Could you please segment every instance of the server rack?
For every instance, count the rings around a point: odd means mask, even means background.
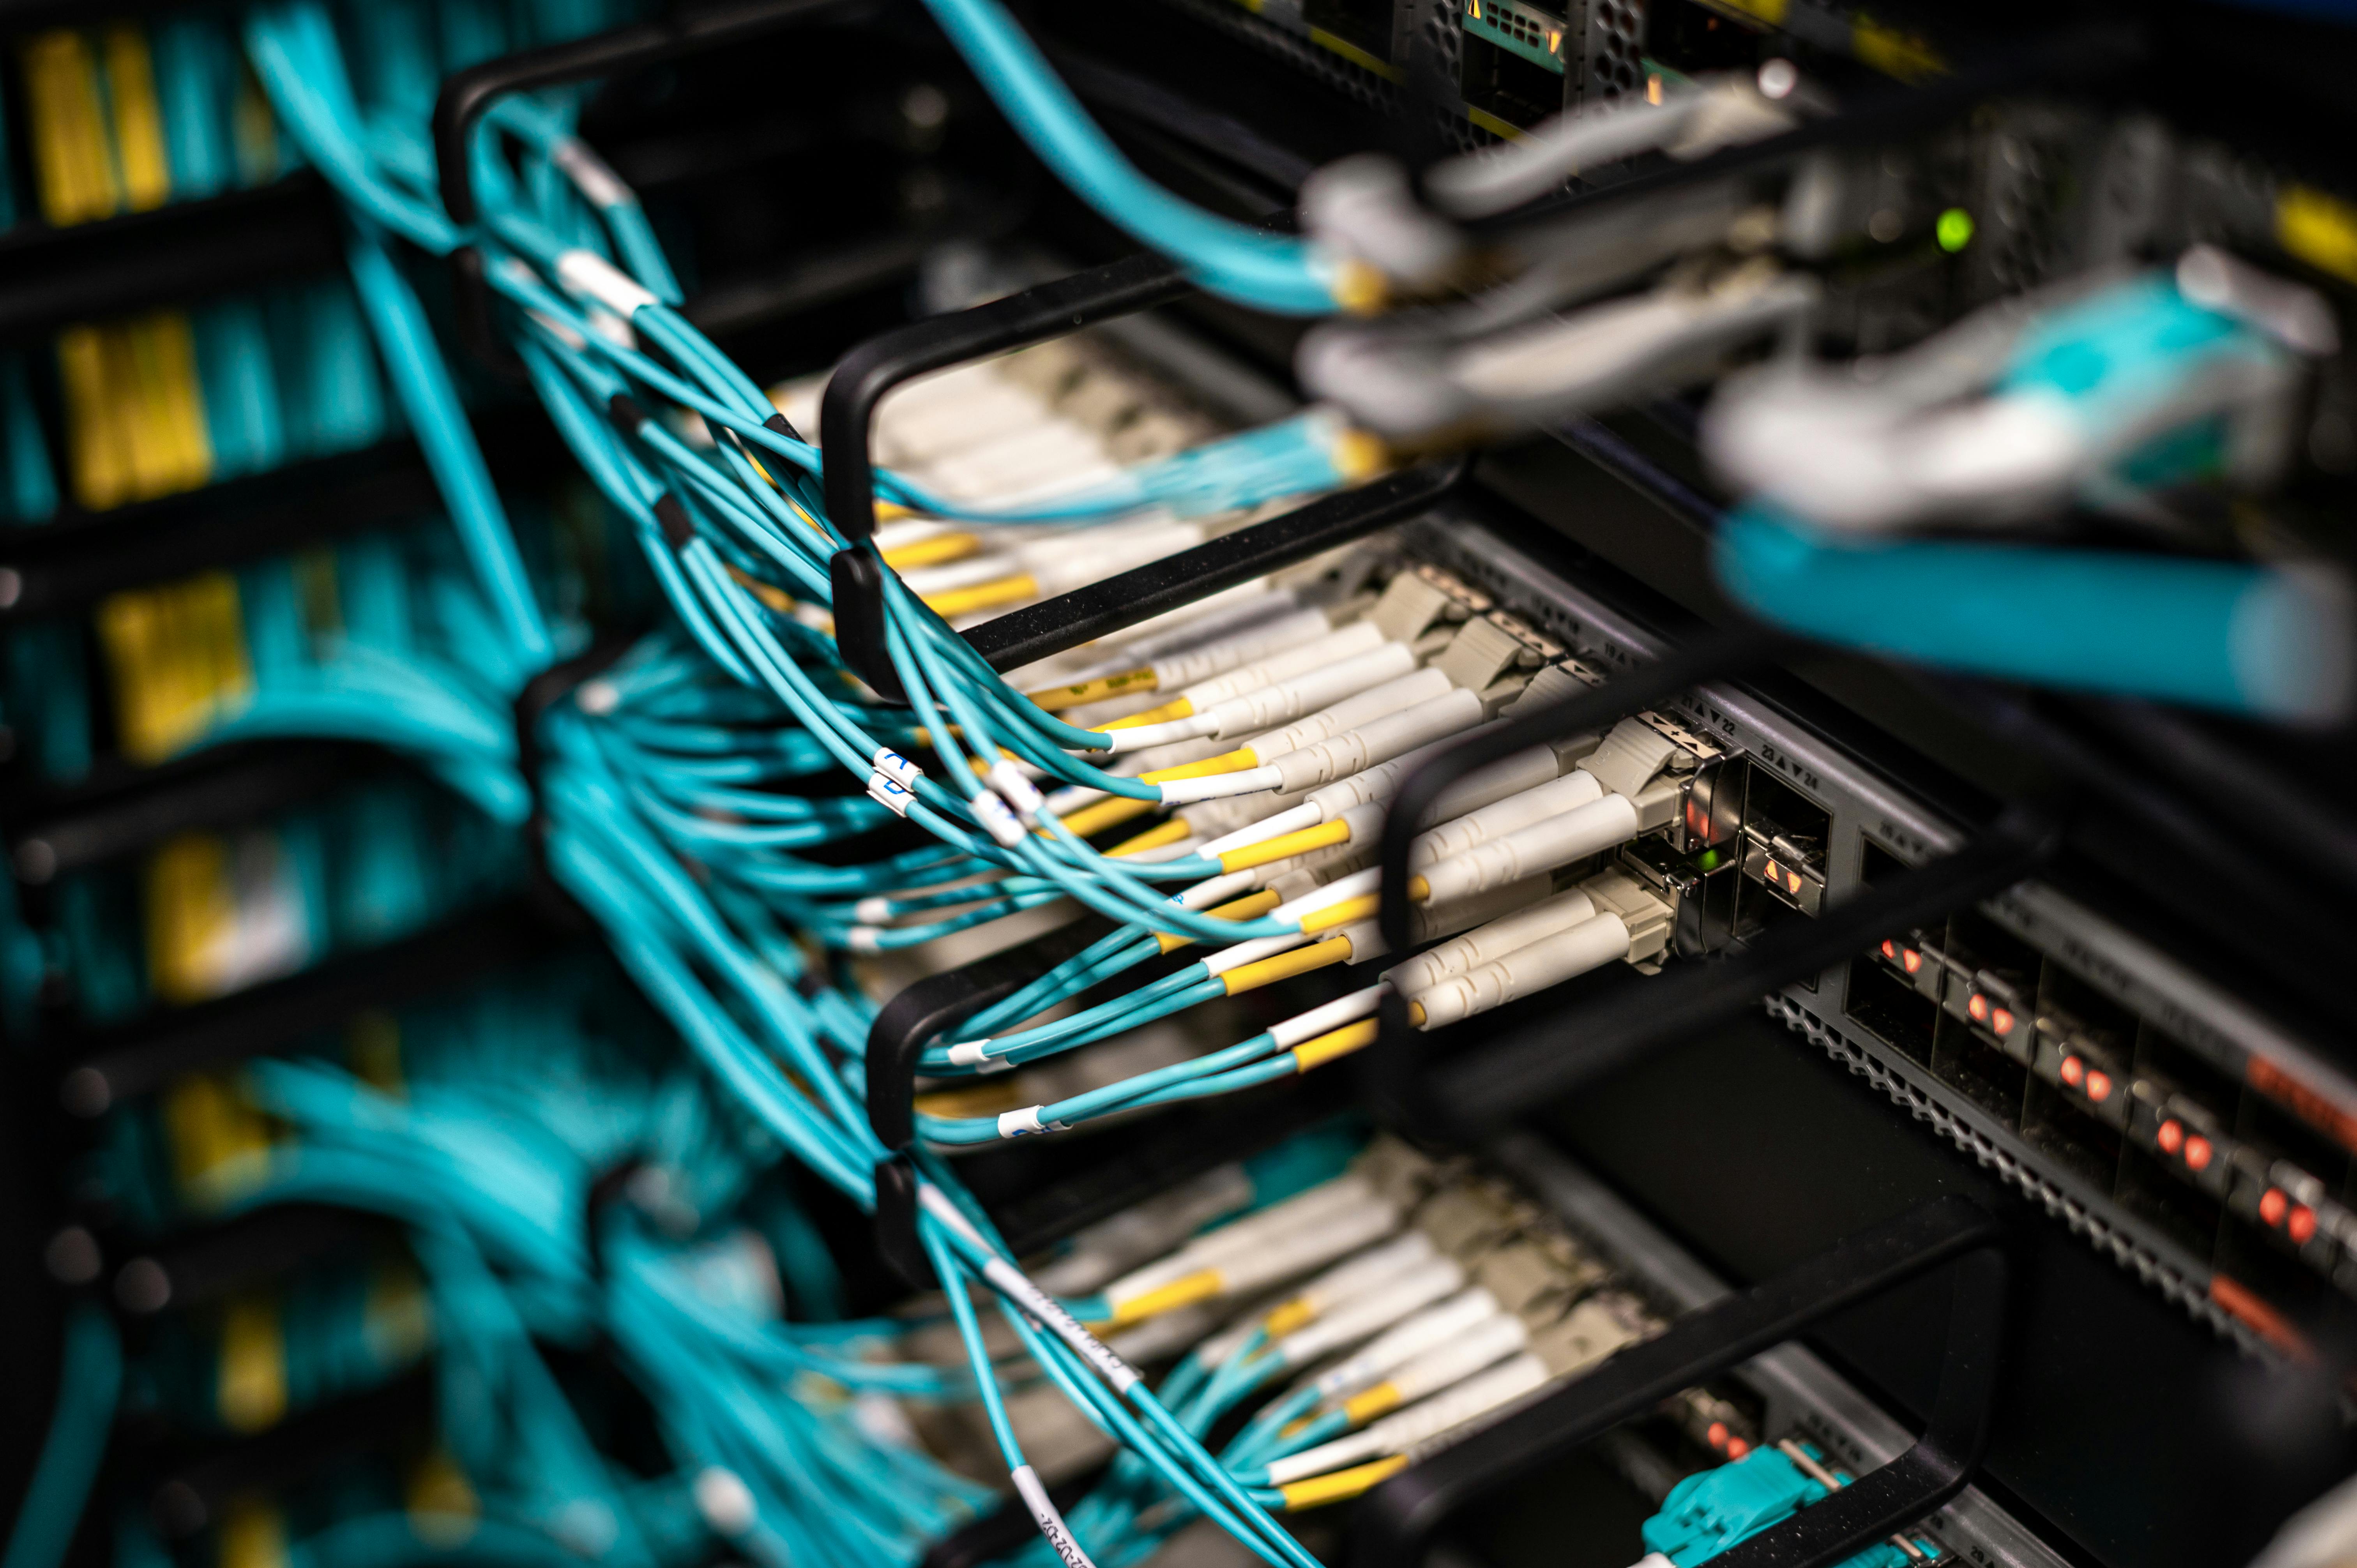
[[[1931,1191],[1965,1191],[1992,1211],[2014,1251],[2007,1353],[1985,1469],[1932,1530],[1982,1561],[2198,1562],[2244,1552],[2348,1465],[2334,1384],[2347,1309],[2339,1279],[2351,1088],[2333,1036],[2346,1008],[2323,954],[2340,945],[2327,745],[2239,769],[2242,736],[2133,710],[2063,707],[1973,687],[1893,686],[1881,672],[1819,662],[1702,684],[1657,706],[1712,751],[1738,853],[1686,898],[1733,932],[1810,920],[1957,847],[2023,776],[2074,792],[2053,873],[1797,978],[1766,1003],[1790,1037],[1738,1019],[1593,1082],[1537,1122],[1610,1186],[1524,1134],[1491,1155],[1677,1308],[1706,1302],[1710,1282],[1628,1203],[1742,1280],[1760,1281]],[[1232,8],[1173,0],[1156,27],[1071,6],[1035,18],[1086,94],[1125,102],[1138,156],[1181,185],[1264,211],[1354,112],[1365,131],[1476,142],[1563,104],[1642,88],[1643,48],[1726,49],[1727,28],[1780,20],[1788,38],[1906,79],[1934,70],[1944,34],[1809,9],[1678,6],[1592,12]],[[1458,607],[1604,671],[1661,659],[1715,610],[1675,525],[1716,510],[1692,456],[1690,414],[1668,405],[1572,427],[1493,458],[1399,543]],[[241,1247],[274,1258],[341,1244],[299,1226],[124,1259],[67,1215],[69,1127],[196,1064],[274,1049],[333,1020],[567,941],[565,911],[517,901],[161,1021],[75,1040],[21,1073],[27,1247],[64,1283],[102,1282],[127,1314],[236,1275]],[[398,446],[131,508],[12,542],[5,610],[17,622],[83,609],[103,596],[414,513],[425,496]],[[23,239],[4,317],[16,337],[333,262],[320,190],[300,175],[263,190]],[[174,832],[258,815],[386,766],[340,749],[268,746],[211,763],[21,793],[5,823],[20,892]],[[1930,1417],[1946,1297],[1917,1288],[1816,1331],[1850,1384],[1793,1350],[1742,1372],[1771,1412],[1857,1467],[1902,1446],[1891,1412]],[[2269,117],[2246,120],[2247,81],[2175,108],[2210,131],[2227,122],[2282,182],[2340,174],[2309,130],[2334,113],[2292,91],[2346,55],[2346,35],[2234,11],[2169,15],[2168,69],[2207,48],[2229,59],[2272,51],[2287,89]],[[750,331],[775,317],[808,329],[780,363],[802,369],[897,309],[893,290],[925,244],[954,232],[1002,238],[996,215],[945,222],[921,197],[905,231],[804,263],[800,286],[741,288],[711,319]],[[1074,1158],[1055,1187],[1018,1162],[1003,1181],[1069,1227],[1122,1177],[1119,1162]],[[1022,170],[989,169],[1038,199],[1031,226],[1079,259],[1107,253],[1106,238]],[[1382,1555],[1412,1511],[1413,1473],[1361,1508],[1351,1552]],[[1222,357],[1269,364],[1269,337],[1213,306],[1181,317]],[[1415,1099],[1433,1064],[1383,1052],[1357,1088],[1378,1103]],[[1482,1040],[1468,1046],[1454,1122],[1418,1129],[1460,1142],[1489,1131],[1475,1077]],[[492,442],[523,484],[557,465],[529,415]],[[362,1437],[420,1389],[412,1380],[318,1423]],[[1224,1152],[1208,1130],[1142,1161],[1155,1181]],[[163,1470],[156,1503],[218,1500],[201,1465]],[[846,50],[863,62],[921,46],[887,16]],[[1246,113],[1236,84],[1297,80],[1299,101]],[[1516,1016],[1505,1045],[1547,1035],[1559,998]],[[1577,51],[1555,72],[1529,57],[1555,21]],[[324,1442],[290,1426],[271,1441],[283,1464]],[[888,68],[872,102],[915,121]],[[26,1268],[21,1296],[35,1320],[55,1310]],[[870,289],[871,317],[835,304],[853,284]],[[1541,1487],[1516,1517],[1547,1520]]]

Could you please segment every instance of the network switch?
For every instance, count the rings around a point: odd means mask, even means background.
[[[1932,932],[1903,933],[1770,999],[1771,1013],[1861,1073],[2185,1308],[2246,1340],[2296,1352],[2348,1320],[2352,1223],[2344,1192],[2357,1089],[2325,1053],[2113,921],[2033,878]],[[1734,804],[1742,846],[1730,923],[1710,929],[1740,937],[1776,918],[1810,917],[1900,871],[1960,847],[1967,829],[1906,792],[1870,762],[1753,695],[1708,686],[1668,706],[1740,764]],[[1603,671],[1663,656],[1674,645],[1598,594],[1560,576],[1476,516],[1414,524],[1402,539],[1411,555],[1447,568],[1524,624]]]

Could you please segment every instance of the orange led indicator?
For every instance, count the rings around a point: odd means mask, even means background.
[[[1880,944],[1880,951],[1886,958],[1898,962],[1900,955],[1894,940],[1886,938]]]
[[[1706,1435],[1709,1445],[1716,1450],[1724,1451],[1727,1448],[1730,1435],[1726,1423],[1722,1422],[1712,1422],[1707,1428]]]
[[[2156,1143],[2161,1151],[2171,1155],[2177,1155],[2185,1145],[2185,1135],[2182,1124],[2174,1118],[2162,1122],[2156,1133]]]
[[[2305,1244],[2314,1234],[2317,1228],[2317,1217],[2313,1209],[2304,1205],[2292,1208],[2286,1227],[2287,1236],[2297,1244]]]
[[[2258,1206],[2259,1218],[2270,1227],[2279,1227],[2283,1224],[2289,1208],[2289,1200],[2280,1188],[2270,1187],[2263,1194]]]
[[[1997,1008],[1993,1011],[1991,1021],[1994,1031],[2001,1036],[2009,1035],[2016,1022],[2015,1015],[2006,1009]]]
[[[2113,1088],[2113,1081],[2106,1073],[2097,1070],[2087,1073],[2084,1090],[2091,1101],[2100,1103],[2108,1099]]]
[[[1730,1437],[1727,1445],[1727,1452],[1730,1460],[1739,1461],[1751,1451],[1751,1444],[1739,1437]]]
[[[2062,1082],[2075,1088],[2081,1085],[2085,1074],[2084,1063],[2074,1055],[2065,1057],[2060,1064],[2058,1074]]]
[[[2183,1160],[2188,1168],[2197,1172],[2205,1169],[2212,1160],[2214,1149],[2209,1140],[2199,1135],[2188,1137],[2184,1146]]]
[[[1986,995],[1975,992],[1969,999],[1967,1004],[1967,1012],[1972,1020],[1977,1023],[1984,1023],[1987,1021],[1989,1014],[1989,1004]]]

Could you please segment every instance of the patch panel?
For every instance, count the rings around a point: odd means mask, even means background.
[[[1908,933],[1770,998],[1771,1014],[1871,1079],[2197,1316],[2250,1344],[2295,1350],[2357,1318],[2357,1224],[2347,1192],[2357,1087],[2298,1036],[2054,887],[2029,880],[1932,930]],[[1962,828],[1824,736],[1745,693],[1712,686],[1667,707],[1740,761],[1743,862],[1731,927],[1739,937],[1769,918],[1793,918],[1959,845]],[[1659,656],[1669,645],[1640,621],[1548,568],[1470,514],[1413,524],[1401,537],[1411,557],[1439,565],[1528,626],[1605,671]],[[1707,873],[1690,857],[1654,875],[1705,893]],[[1717,940],[1705,915],[1684,915],[1698,941]]]

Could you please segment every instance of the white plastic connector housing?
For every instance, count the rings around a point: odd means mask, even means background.
[[[1315,713],[1410,674],[1415,668],[1415,653],[1405,643],[1385,642],[1363,653],[1288,680],[1220,702],[1195,721],[1206,725],[1202,733],[1224,736],[1254,734]]]
[[[1410,1230],[1340,1262],[1288,1294],[1282,1306],[1298,1309],[1314,1316],[1375,1288],[1396,1276],[1437,1256],[1431,1241],[1420,1232]]]
[[[1398,1230],[1401,1217],[1397,1205],[1372,1194],[1364,1202],[1337,1210],[1319,1225],[1288,1233],[1283,1242],[1228,1256],[1217,1265],[1222,1273],[1223,1294],[1246,1294],[1319,1268]]]
[[[1247,748],[1265,762],[1398,714],[1449,692],[1447,677],[1429,668],[1415,670],[1358,693],[1246,742]]]
[[[1410,844],[1409,865],[1419,867],[1470,852],[1483,843],[1506,837],[1524,827],[1591,804],[1605,793],[1599,780],[1584,769],[1576,770],[1494,800],[1422,832]]]
[[[1594,903],[1583,887],[1574,887],[1499,918],[1408,959],[1386,972],[1386,978],[1405,996],[1415,996],[1451,975],[1459,974],[1581,923],[1598,913]]]
[[[1181,812],[1194,832],[1211,837],[1222,836],[1264,822],[1303,802],[1299,797],[1280,792],[1231,798],[1192,805]]]
[[[1267,1468],[1271,1483],[1276,1486],[1389,1454],[1401,1454],[1544,1384],[1548,1378],[1544,1368],[1535,1358],[1523,1353],[1492,1369],[1377,1423],[1360,1433],[1273,1461]]]
[[[1436,741],[1473,728],[1484,720],[1480,695],[1462,689],[1450,689],[1430,699],[1301,749],[1273,758],[1268,766],[1277,775],[1275,788],[1296,792],[1320,786]]]
[[[1552,876],[1541,874],[1446,903],[1414,906],[1410,911],[1410,928],[1417,943],[1432,941],[1493,921],[1546,899],[1552,889]]]
[[[1193,1240],[1168,1255],[1127,1273],[1103,1288],[1107,1301],[1116,1306],[1203,1268],[1221,1268],[1232,1255],[1286,1245],[1293,1234],[1316,1230],[1351,1209],[1383,1201],[1363,1177],[1347,1173]]]
[[[1641,964],[1660,955],[1667,944],[1675,912],[1673,907],[1632,876],[1617,868],[1609,868],[1583,881],[1582,886],[1601,911],[1610,911],[1620,918],[1631,933],[1630,962]]]
[[[1534,823],[1453,857],[1428,865],[1421,873],[1428,888],[1427,902],[1441,902],[1555,868],[1633,839],[1643,826],[1636,805],[1621,794],[1608,794],[1587,804]]]
[[[1430,1029],[1452,1024],[1631,955],[1630,929],[1616,913],[1600,913],[1558,932],[1439,981],[1408,996],[1424,1010],[1422,1028]]]
[[[1405,1404],[1449,1388],[1527,1348],[1530,1337],[1527,1326],[1517,1316],[1503,1312],[1429,1349],[1398,1368],[1387,1378]]]
[[[1178,693],[1198,711],[1261,686],[1283,681],[1369,650],[1386,639],[1371,622],[1361,620],[1229,669],[1225,672],[1188,684]]]
[[[1478,1286],[1463,1291],[1405,1320],[1363,1348],[1318,1376],[1311,1385],[1322,1400],[1332,1402],[1347,1398],[1382,1380],[1387,1374],[1429,1350],[1472,1331],[1489,1318],[1504,1316],[1503,1309],[1489,1291]]]
[[[1316,608],[1296,608],[1271,618],[1256,619],[1198,643],[1191,642],[1145,657],[1144,666],[1154,671],[1159,691],[1172,693],[1253,662],[1277,655],[1328,635],[1332,629],[1325,613]],[[1136,667],[1126,660],[1119,660],[1121,667]]]
[[[1431,1255],[1427,1241],[1425,1257],[1413,1266],[1398,1271],[1368,1289],[1333,1305],[1312,1323],[1278,1341],[1273,1349],[1282,1366],[1300,1368],[1377,1333],[1460,1289],[1466,1279],[1464,1267],[1454,1259]]]

